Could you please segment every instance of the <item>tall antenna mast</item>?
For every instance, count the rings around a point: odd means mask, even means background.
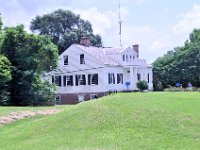
[[[121,33],[122,29],[121,31],[122,25],[121,15],[120,8],[121,8],[120,4],[120,0],[118,1],[119,3],[119,36],[120,40],[119,38],[120,42],[120,47],[122,47],[122,39],[121,41],[122,31]]]

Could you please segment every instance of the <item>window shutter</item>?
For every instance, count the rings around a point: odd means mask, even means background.
[[[95,75],[96,81],[96,85],[98,85],[98,74]]]
[[[117,74],[117,84],[121,83],[120,82],[120,76],[121,75]]]
[[[113,72],[113,84],[115,84],[115,76]]]
[[[83,85],[86,85],[86,79],[85,75],[82,75],[83,81]]]
[[[58,79],[59,80],[58,83],[60,87],[61,85],[61,76],[59,76]]]
[[[52,83],[55,83],[55,80],[53,75],[52,78]]]
[[[73,76],[72,75],[70,76],[71,86],[73,86]]]
[[[89,74],[88,77],[88,85],[91,85],[91,74]]]
[[[63,86],[66,86],[66,76],[63,76]]]
[[[110,72],[108,75],[108,82],[110,85]]]
[[[76,75],[76,86],[78,86],[78,75]]]

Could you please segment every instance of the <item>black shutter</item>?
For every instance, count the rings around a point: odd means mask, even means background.
[[[59,79],[58,84],[60,87],[61,85],[61,76],[58,76],[58,81]]]
[[[63,86],[66,86],[66,76],[63,76]]]
[[[52,78],[52,83],[55,83],[55,80],[53,75]]]
[[[120,82],[120,74],[117,74],[117,84],[121,83]]]
[[[122,79],[121,83],[123,84],[123,74],[121,74],[121,81]]]
[[[85,75],[82,75],[83,81],[83,85],[86,85],[86,79]]]
[[[96,85],[98,85],[98,74],[95,75],[96,81]]]
[[[76,75],[76,86],[78,86],[78,75]]]
[[[115,84],[115,76],[113,72],[113,84]]]
[[[88,74],[88,85],[91,85],[91,81],[90,83],[91,78],[91,74]]]
[[[73,76],[72,75],[70,76],[71,86],[73,86]]]
[[[110,72],[108,75],[108,82],[110,85]]]

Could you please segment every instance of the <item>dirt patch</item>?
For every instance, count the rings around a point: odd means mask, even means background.
[[[0,117],[0,124],[7,124],[13,122],[17,120],[24,119],[24,118],[38,115],[52,115],[60,112],[62,110],[56,109],[46,109],[48,110],[32,111],[26,111],[12,112],[8,115]]]

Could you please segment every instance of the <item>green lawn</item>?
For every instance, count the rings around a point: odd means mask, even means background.
[[[93,100],[76,105],[62,106],[59,107],[65,110],[60,113],[50,116],[39,116],[17,121],[8,125],[0,126],[0,149],[3,150],[94,150],[98,149],[110,150],[114,149],[130,150],[134,149],[139,150],[167,150],[165,149],[174,150],[200,150],[200,93],[191,92],[163,93],[164,92],[154,93],[120,93],[101,98],[102,99]],[[0,107],[0,114],[17,109],[12,107]]]

